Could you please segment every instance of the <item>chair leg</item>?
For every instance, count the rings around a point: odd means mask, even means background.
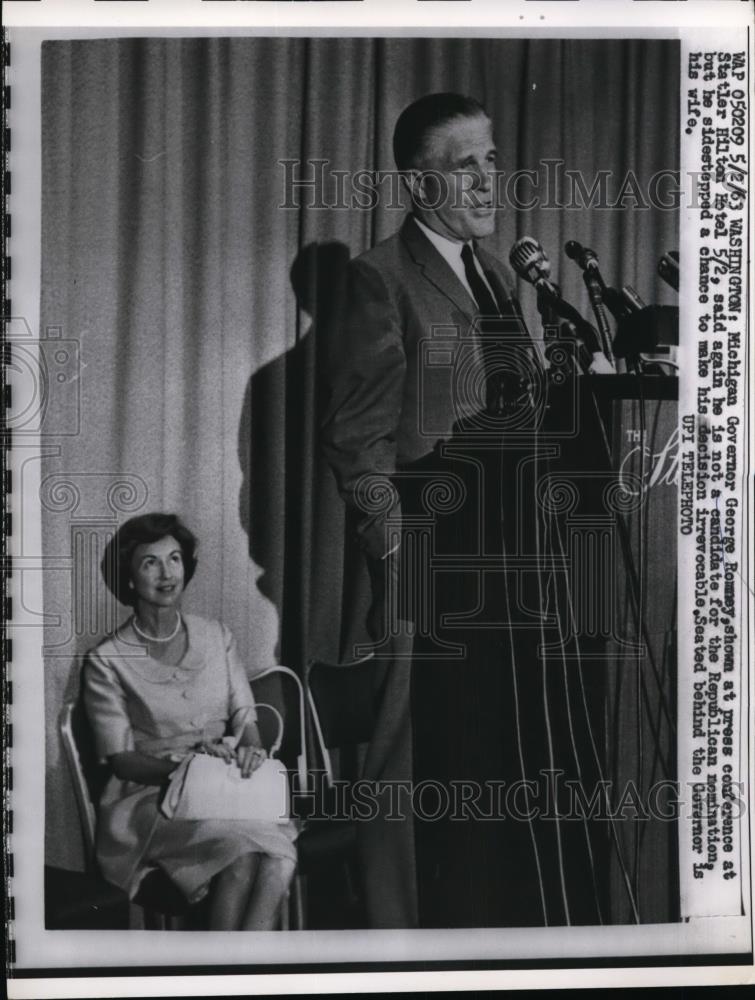
[[[283,931],[290,931],[290,892],[287,892],[282,899],[280,907],[279,924],[279,929]]]
[[[359,901],[359,895],[357,891],[352,867],[348,858],[343,865],[345,889],[350,905],[355,906]]]
[[[136,903],[130,902],[129,907],[129,930],[146,930],[145,913],[144,908]]]
[[[306,886],[305,877],[297,872],[294,877],[291,890],[293,897],[293,927],[297,930],[302,930],[306,929]]]
[[[146,930],[151,930],[164,931],[170,929],[167,916],[157,911],[144,908],[144,926]]]

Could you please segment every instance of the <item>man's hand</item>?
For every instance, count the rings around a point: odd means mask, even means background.
[[[391,604],[395,609],[400,567],[400,546],[380,559],[367,558],[371,584],[372,599],[367,615],[367,630],[371,640],[376,643],[380,642],[391,634],[389,617],[391,613]]]

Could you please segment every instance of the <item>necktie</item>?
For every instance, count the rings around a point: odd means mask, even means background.
[[[466,278],[482,316],[495,316],[500,315],[501,311],[487,285],[481,276],[475,264],[473,250],[470,244],[466,243],[462,248],[461,257],[464,266]]]
[[[510,341],[505,358],[501,356],[501,349],[507,335],[522,335],[516,312],[511,302],[507,301],[502,309],[476,267],[472,246],[468,243],[462,247],[461,256],[467,280],[484,321],[480,325],[482,355],[485,383],[486,411],[498,417],[510,415],[527,402],[529,397],[524,393],[524,360],[522,344],[512,345]]]

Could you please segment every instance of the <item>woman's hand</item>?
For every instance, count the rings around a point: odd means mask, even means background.
[[[236,760],[241,771],[242,778],[249,778],[254,771],[262,764],[267,757],[267,753],[263,748],[253,745],[239,746],[236,751]]]
[[[236,763],[240,770],[242,778],[248,778],[263,762],[267,757],[267,752],[261,747],[255,744],[238,746],[235,750],[224,741],[205,741],[194,746],[195,752],[222,758],[227,763]]]
[[[225,743],[221,741],[203,741],[195,745],[194,750],[196,752],[222,758],[227,764],[235,759],[235,755],[234,750]]]

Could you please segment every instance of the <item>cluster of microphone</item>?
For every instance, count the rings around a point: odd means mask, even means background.
[[[630,284],[618,289],[607,285],[601,273],[598,256],[593,250],[574,240],[565,243],[565,254],[581,269],[595,320],[595,325],[587,321],[574,306],[563,298],[559,286],[550,280],[551,265],[539,241],[530,236],[523,236],[512,246],[509,257],[510,264],[517,275],[535,287],[538,297],[538,307],[546,331],[566,324],[568,334],[574,338],[578,346],[578,364],[585,371],[605,373],[615,372],[614,357],[627,358],[632,367],[638,367],[643,354],[656,350],[659,344],[678,344],[678,311],[677,307],[647,306]],[[679,285],[679,255],[677,251],[669,251],[659,260],[658,273],[677,292]],[[616,333],[612,332],[608,312],[616,322]]]

